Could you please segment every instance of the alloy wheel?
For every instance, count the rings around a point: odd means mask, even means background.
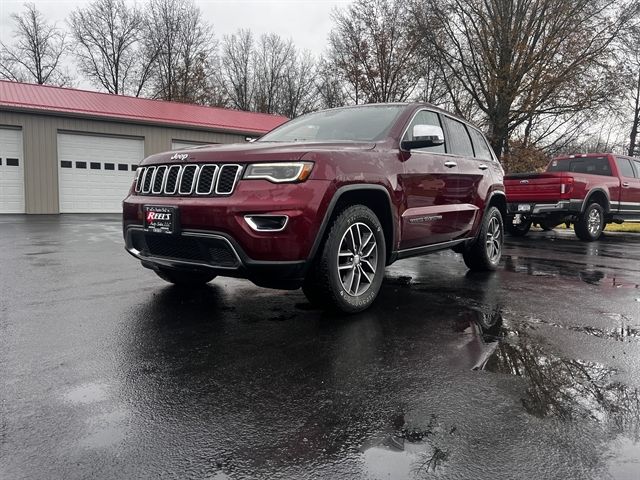
[[[500,259],[502,244],[502,231],[499,219],[494,216],[490,221],[487,229],[486,244],[486,248],[487,256],[492,263],[496,263]]]
[[[601,215],[599,211],[594,207],[589,213],[587,221],[587,227],[589,232],[592,236],[596,236],[599,232],[601,224]]]
[[[364,223],[356,222],[348,228],[341,239],[337,259],[338,273],[343,289],[351,296],[360,296],[370,288],[375,278],[378,256],[378,248],[376,238],[370,227]]]

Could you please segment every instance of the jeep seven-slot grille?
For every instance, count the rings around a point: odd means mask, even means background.
[[[191,164],[187,165],[167,165],[143,167],[138,168],[135,184],[135,192],[146,195],[228,195],[232,194],[240,177],[242,166],[235,164],[206,164],[202,165]]]

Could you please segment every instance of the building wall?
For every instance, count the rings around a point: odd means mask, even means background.
[[[144,138],[145,156],[170,150],[172,140],[219,143],[244,142],[245,135],[149,125],[143,125],[112,121],[97,120],[29,113],[0,111],[0,126],[9,127],[21,127],[23,132],[23,159],[25,171],[25,197],[26,213],[49,214],[59,213],[58,178],[57,133],[64,132],[125,136]]]

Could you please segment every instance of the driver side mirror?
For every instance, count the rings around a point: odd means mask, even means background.
[[[443,145],[445,142],[443,130],[440,126],[418,124],[413,127],[412,135],[409,140],[405,140],[401,142],[401,147],[406,150]]]

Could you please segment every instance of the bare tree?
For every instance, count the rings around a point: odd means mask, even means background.
[[[418,34],[424,41],[423,51],[438,57],[447,73],[463,88],[486,119],[491,143],[498,156],[508,150],[510,137],[519,129],[526,129],[531,120],[540,115],[561,115],[593,108],[610,96],[611,82],[605,81],[608,65],[601,61],[607,55],[621,27],[631,14],[630,5],[635,1],[605,0],[412,0],[412,6]]]
[[[265,113],[278,113],[282,83],[289,68],[296,55],[296,51],[292,41],[286,41],[276,34],[263,34],[260,38],[257,48],[254,54],[255,90],[254,110]]]
[[[213,37],[212,28],[202,17],[200,9],[190,0],[150,0],[145,23],[145,38],[148,54],[154,57],[151,75],[151,96],[161,99],[188,102],[202,101],[206,94],[204,90],[210,86],[208,79],[216,45]]]
[[[0,42],[0,77],[8,80],[65,86],[71,83],[69,75],[64,72],[61,63],[67,48],[67,44],[64,33],[54,24],[48,23],[33,3],[25,3],[25,11],[21,14],[12,14],[11,17],[15,24],[14,36],[15,42],[12,46]]]
[[[350,85],[350,96],[353,103],[403,101],[411,97],[419,84],[421,72],[418,59],[417,50],[419,43],[414,36],[408,35],[409,15],[407,2],[398,0],[357,0],[344,10],[336,10],[333,15],[335,26],[330,35],[328,58],[341,73],[345,82]]]
[[[245,30],[241,29],[236,33],[224,37],[221,49],[221,79],[222,87],[228,98],[230,103],[234,108],[247,111],[252,108],[255,83],[253,68],[254,46],[253,36],[250,30]]]
[[[278,108],[278,113],[291,118],[313,111],[317,108],[318,98],[318,93],[315,87],[316,64],[315,60],[309,52],[303,52],[292,59],[291,63],[284,74],[280,104]]]
[[[123,0],[96,0],[85,8],[79,8],[72,12],[68,21],[76,47],[75,54],[81,71],[98,86],[113,94],[131,94],[139,96],[151,72],[151,66],[155,59],[154,55],[143,55],[141,42],[143,14],[135,7],[128,7]]]
[[[341,78],[340,73],[333,63],[329,61],[325,58],[321,58],[316,69],[317,74],[315,83],[318,96],[318,103],[321,108],[333,108],[345,105],[347,102],[347,96],[344,90],[343,82]]]

